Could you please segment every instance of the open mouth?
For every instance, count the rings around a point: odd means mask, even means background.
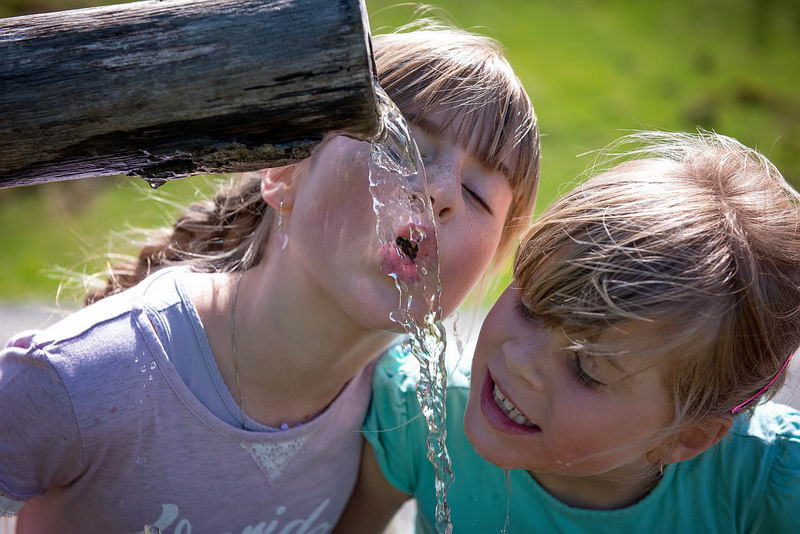
[[[432,259],[433,231],[414,224],[409,224],[396,231],[396,236],[393,244],[384,245],[382,252],[381,265],[381,271],[388,276],[394,277],[407,284],[417,283],[420,279],[420,275],[425,275],[430,267],[427,263]]]
[[[419,251],[419,245],[415,242],[402,236],[398,236],[395,241],[397,245],[408,258],[412,261],[414,261]]]
[[[481,396],[481,409],[489,423],[494,427],[502,432],[514,434],[527,434],[541,432],[541,428],[518,409],[494,381],[490,373],[487,373]]]

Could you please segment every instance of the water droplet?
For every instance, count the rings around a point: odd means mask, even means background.
[[[151,370],[155,369],[157,366],[156,362],[151,362],[150,367]]]
[[[136,460],[136,464],[142,464],[147,463],[148,460],[146,456],[137,456]]]
[[[168,180],[163,178],[144,178],[144,179],[153,190],[154,190],[160,187],[165,184]]]
[[[153,376],[151,373],[148,378],[151,382],[153,380]]]
[[[134,362],[136,363],[140,362],[139,361],[138,355],[137,358],[136,356]]]
[[[142,373],[146,372],[147,368],[147,366],[146,365],[142,365],[140,368],[140,370]]]

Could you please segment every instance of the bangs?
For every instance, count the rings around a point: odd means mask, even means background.
[[[720,273],[730,258],[722,235],[715,236],[711,219],[704,231],[686,231],[686,217],[679,217],[669,209],[657,214],[647,195],[651,190],[643,187],[641,201],[632,198],[626,186],[626,175],[621,172],[597,177],[586,187],[580,187],[550,207],[525,235],[514,265],[515,278],[521,286],[523,303],[547,324],[588,339],[611,327],[630,321],[658,322],[664,325],[672,324],[682,333],[672,337],[670,343],[678,346],[702,333],[717,331],[720,319],[735,305],[736,291]]]
[[[523,111],[518,110],[518,103],[512,100],[447,105],[433,98],[423,103],[412,101],[407,119],[428,133],[443,136],[450,132],[453,140],[465,150],[474,155],[483,166],[492,171],[498,171],[507,177],[513,189],[529,175],[535,155],[524,147],[532,145],[527,137],[531,132],[532,125],[527,121]],[[443,91],[463,91],[465,87],[457,87]],[[436,123],[424,118],[436,116]],[[415,99],[419,100],[421,95],[417,94]]]
[[[514,275],[521,288],[521,299],[526,308],[549,328],[563,332],[571,342],[570,349],[594,356],[635,356],[673,354],[685,358],[707,349],[724,322],[730,308],[735,305],[731,294],[711,295],[707,288],[698,287],[690,262],[630,251],[613,243],[613,237],[606,243],[599,243],[587,232],[587,239],[577,239],[563,232],[563,240],[551,240],[551,254],[543,254],[536,236],[532,240],[527,236],[514,264]],[[614,329],[627,330],[625,325],[638,322],[648,323],[654,326],[652,345],[638,348],[635,355],[612,351],[600,340],[603,333]]]

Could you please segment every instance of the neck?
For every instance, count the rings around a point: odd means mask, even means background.
[[[212,275],[214,301],[205,306],[205,314],[198,307],[223,379],[237,401],[241,399],[245,412],[260,423],[277,427],[284,423],[292,425],[308,421],[325,409],[351,379],[396,338],[394,333],[369,330],[355,323],[323,293],[297,279],[296,270],[281,268],[272,262],[266,261],[245,273]],[[235,290],[237,282],[239,286],[234,325],[236,350],[234,359],[230,322]],[[235,377],[237,364],[239,379]]]
[[[617,472],[612,472],[589,476],[575,476],[547,473],[530,472],[531,476],[549,493],[559,500],[570,506],[587,509],[608,510],[624,508],[632,505],[639,501],[652,491],[658,483],[661,477],[661,472],[653,472],[653,466],[648,464],[633,472],[627,469],[625,473]]]

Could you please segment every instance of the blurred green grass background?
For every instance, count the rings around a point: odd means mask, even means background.
[[[628,131],[638,129],[695,130],[698,126],[731,136],[766,153],[797,188],[800,179],[800,2],[772,0],[675,0],[668,3],[627,0],[492,0],[441,0],[435,3],[458,25],[499,39],[535,104],[543,137],[542,185],[537,205],[537,212],[574,181],[591,160],[576,155],[602,147]],[[177,205],[209,193],[221,177],[195,177],[167,184],[155,192],[139,179],[118,177],[0,190],[0,300],[53,300],[64,271],[92,272],[102,265],[101,256],[108,251],[134,252],[132,244],[118,235],[127,228],[167,224],[178,213]],[[384,0],[367,0],[373,33],[383,33],[409,21],[414,7]],[[97,5],[112,2],[75,0],[0,0],[0,17]]]

